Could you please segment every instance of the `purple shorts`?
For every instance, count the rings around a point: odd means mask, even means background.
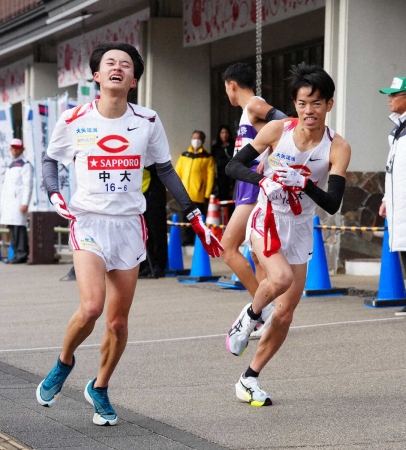
[[[235,206],[243,204],[249,204],[256,203],[258,198],[259,191],[260,187],[246,182],[238,181],[235,196]],[[250,169],[256,173],[257,165],[253,165]]]

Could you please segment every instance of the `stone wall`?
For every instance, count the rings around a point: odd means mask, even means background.
[[[316,211],[320,218],[321,223],[327,225],[366,227],[383,227],[384,219],[378,215],[384,191],[385,172],[347,172],[347,183],[340,213],[330,216],[318,207]],[[382,232],[340,231],[322,230],[329,270],[334,273],[344,273],[345,260],[358,259],[380,259],[382,244]]]

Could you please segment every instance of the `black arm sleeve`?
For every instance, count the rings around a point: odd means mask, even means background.
[[[265,118],[265,122],[269,122],[273,120],[280,120],[289,117],[282,112],[275,108],[271,108],[268,112]]]
[[[327,192],[323,190],[317,186],[309,179],[306,184],[304,191],[315,203],[327,212],[332,215],[336,213],[340,207],[341,203],[344,193],[346,181],[345,178],[339,175],[332,174],[329,178],[328,184],[328,188]]]
[[[193,210],[197,208],[196,204],[191,200],[182,182],[177,174],[174,169],[172,163],[169,161],[164,163],[155,163],[157,171],[157,175],[168,190],[180,206],[182,210],[186,215],[193,211]]]
[[[49,197],[50,197],[52,193],[60,193],[58,177],[58,162],[50,157],[45,153],[42,163],[42,173],[45,186]]]
[[[226,167],[226,174],[229,176],[241,181],[256,185],[259,185],[259,182],[265,177],[262,175],[254,172],[250,170],[247,166],[249,166],[251,162],[257,158],[259,154],[251,144],[247,144],[233,157]]]

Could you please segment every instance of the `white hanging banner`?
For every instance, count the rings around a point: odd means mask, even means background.
[[[183,0],[183,43],[185,47],[190,46],[194,46],[211,42],[247,31],[255,29],[256,21],[256,0]],[[262,0],[262,19],[263,25],[267,25],[323,7],[325,7],[325,0]]]
[[[42,159],[46,150],[47,138],[47,128],[48,106],[46,99],[42,101],[36,100],[31,100],[27,102],[23,102],[23,132],[26,151],[26,156],[34,166],[34,183],[33,192],[30,205],[30,211],[48,211],[50,206],[45,188],[43,184],[42,173]]]
[[[11,162],[10,143],[13,136],[13,131],[11,109],[11,105],[9,104],[0,103],[0,193],[4,181],[4,177],[6,169]]]
[[[31,64],[33,60],[32,56],[26,58],[2,68],[0,68],[0,102],[5,103],[9,102],[13,104],[23,101],[25,97],[25,70],[29,64]]]
[[[80,79],[91,80],[93,79],[89,66],[89,62],[92,51],[96,44],[110,41],[127,43],[139,48],[139,34],[141,22],[149,19],[149,7],[143,10],[125,18],[112,23],[106,26],[72,39],[65,41],[58,45],[57,55],[58,61],[58,87],[64,87],[77,84]]]
[[[67,92],[57,97],[49,98],[41,100],[31,100],[27,102],[23,102],[23,127],[25,151],[27,159],[31,162],[34,168],[34,186],[29,211],[45,211],[54,210],[48,199],[48,196],[43,182],[42,171],[42,161],[50,140],[57,121],[60,115],[67,109],[77,106],[77,101],[68,97]],[[59,185],[61,194],[63,195],[66,201],[69,201],[75,185],[73,178],[73,167],[66,168],[62,164],[58,164]]]

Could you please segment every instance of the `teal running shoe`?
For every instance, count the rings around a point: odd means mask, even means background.
[[[73,355],[73,361],[71,366],[68,365],[61,362],[59,356],[56,364],[45,379],[38,385],[36,392],[36,396],[37,400],[42,406],[49,407],[53,405],[57,401],[59,392],[60,392],[65,381],[69,375],[75,364],[75,358]]]
[[[85,389],[84,394],[86,399],[89,403],[93,405],[95,412],[93,418],[93,423],[97,425],[116,425],[117,421],[117,415],[111,404],[109,400],[107,391],[107,387],[101,388],[93,388],[96,379],[89,381]]]

